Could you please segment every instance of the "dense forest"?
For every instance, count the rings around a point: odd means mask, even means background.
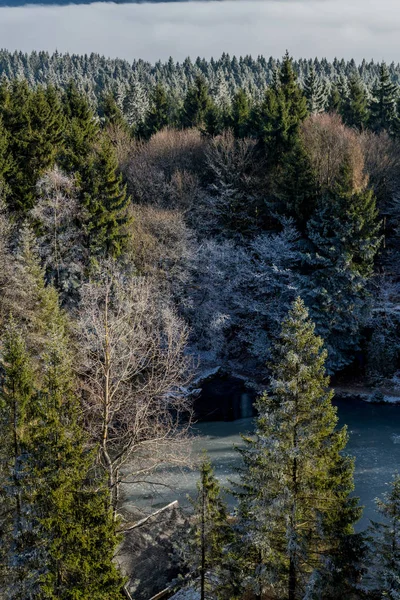
[[[174,553],[179,586],[198,587],[201,599],[284,600],[398,598],[400,593],[400,479],[396,477],[378,507],[386,520],[362,534],[353,531],[363,509],[352,495],[354,463],[346,454],[347,428],[338,429],[328,376],[364,382],[376,399],[398,394],[400,313],[400,202],[400,67],[369,63],[313,61],[230,59],[152,65],[77,56],[1,52],[0,59],[0,344],[0,597],[7,599],[108,599],[130,597],[126,582],[113,559],[128,523],[124,507],[123,484],[144,484],[165,464],[181,467],[189,463],[191,426],[194,417],[191,387],[200,371],[220,365],[247,378],[258,392],[255,436],[245,436],[239,480],[230,491],[236,499],[235,515],[229,515],[208,459],[204,459],[188,533],[178,530]]]

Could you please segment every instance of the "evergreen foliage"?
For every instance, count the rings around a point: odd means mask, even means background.
[[[380,67],[379,79],[372,92],[373,96],[370,108],[370,124],[372,129],[377,132],[385,130],[392,134],[396,133],[397,127],[397,107],[398,91],[396,85],[392,82],[390,74],[385,63],[382,63]]]
[[[221,497],[221,490],[209,460],[205,455],[200,468],[200,479],[197,485],[197,495],[195,499],[190,499],[194,510],[190,526],[185,534],[176,545],[177,552],[181,557],[182,564],[187,571],[186,581],[191,585],[199,588],[200,600],[215,599],[219,585],[218,573],[223,562],[224,550],[231,537],[231,530],[227,520],[227,508]]]
[[[146,137],[150,138],[154,134],[170,124],[171,122],[171,111],[170,100],[164,87],[159,83],[153,90],[150,101],[150,107],[146,118],[145,129]]]
[[[276,186],[276,192],[280,205],[280,211],[286,216],[290,216],[294,218],[300,230],[304,230],[307,223],[314,211],[317,203],[319,192],[319,188],[314,170],[311,164],[310,158],[301,141],[299,141],[290,152],[283,157],[281,165],[281,169]]]
[[[377,506],[379,511],[384,518],[384,522],[373,522],[373,528],[375,536],[374,543],[375,556],[378,569],[378,576],[380,597],[392,600],[397,600],[400,596],[400,475],[396,474],[391,482],[390,491],[384,495],[383,499],[377,499]]]
[[[237,514],[239,539],[244,588],[251,587],[258,598],[265,594],[272,598],[295,600],[306,597],[313,598],[326,597],[317,584],[328,572],[334,578],[347,577],[348,573],[335,564],[339,548],[353,536],[353,524],[362,516],[357,499],[349,496],[353,489],[354,461],[343,453],[348,439],[346,428],[336,430],[337,420],[336,410],[331,403],[333,392],[329,391],[324,365],[328,353],[322,349],[322,339],[316,336],[303,302],[298,297],[283,322],[281,334],[274,348],[269,392],[258,398],[255,436],[244,436],[245,449],[238,449],[243,459],[240,484],[237,494],[239,505]],[[341,582],[351,589],[353,581]]]
[[[379,233],[380,227],[375,198],[371,190],[353,190],[351,167],[346,159],[343,164],[341,178],[335,188],[322,196],[315,212],[307,227],[307,234],[311,244],[311,251],[304,254],[304,263],[309,274],[301,285],[319,334],[323,337],[329,351],[329,365],[331,369],[337,370],[350,363],[360,342],[360,324],[366,319],[368,303],[367,283],[373,272],[374,260],[381,242]]]
[[[348,97],[343,101],[341,113],[344,121],[349,127],[354,127],[361,131],[367,126],[369,118],[368,99],[367,93],[364,85],[359,77],[355,76],[349,80],[349,88]]]
[[[211,106],[211,101],[208,88],[203,77],[198,76],[193,84],[189,89],[185,98],[182,111],[182,124],[186,127],[204,127],[207,113]]]
[[[276,74],[276,80],[272,86],[267,89],[264,100],[259,110],[257,121],[258,138],[265,149],[269,160],[272,165],[278,165],[285,153],[290,152],[298,141],[300,124],[307,115],[306,99],[297,82],[297,78],[292,66],[292,59],[286,53],[280,70]]]
[[[327,97],[325,87],[317,75],[314,66],[312,66],[305,81],[304,90],[304,94],[307,100],[307,109],[310,114],[317,114],[324,111],[327,103]]]
[[[88,214],[87,227],[88,247],[93,258],[97,258],[109,256],[117,257],[122,253],[127,237],[126,226],[128,222],[127,207],[129,200],[126,189],[122,182],[122,176],[118,171],[118,164],[114,149],[107,139],[103,138],[89,164],[86,176],[82,186],[83,196],[83,204]]]

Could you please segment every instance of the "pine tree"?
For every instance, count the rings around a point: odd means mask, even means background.
[[[291,151],[298,141],[300,125],[307,115],[306,99],[297,82],[297,78],[293,69],[292,60],[286,52],[281,67],[272,86],[267,89],[264,100],[258,112],[257,122],[257,137],[268,155],[269,161],[272,166],[279,164],[284,154]]]
[[[312,66],[305,81],[304,94],[307,100],[307,106],[309,114],[317,114],[323,112],[327,103],[327,97],[325,87],[318,77],[315,70],[314,66]]]
[[[241,87],[236,93],[232,101],[231,122],[235,136],[239,138],[243,138],[249,135],[250,131],[250,113],[251,115],[250,102],[248,96],[244,90]]]
[[[14,321],[10,318],[4,331],[1,358],[2,378],[0,388],[0,419],[2,435],[0,447],[0,590],[4,586],[13,586],[15,582],[22,578],[24,573],[24,565],[19,562],[18,554],[19,546],[19,537],[22,533],[23,505],[26,499],[24,492],[24,464],[27,456],[28,428],[33,390],[33,371],[25,345],[24,341]],[[17,560],[10,560],[11,553]]]
[[[278,199],[280,212],[287,216],[293,217],[300,230],[304,230],[305,226],[315,209],[318,200],[319,188],[314,170],[309,157],[301,141],[299,141],[295,146],[292,151],[284,156],[281,165],[281,170],[278,177],[276,194]]]
[[[373,97],[370,106],[370,126],[376,133],[385,130],[390,134],[394,134],[397,128],[397,109],[396,104],[398,97],[398,88],[392,81],[386,64],[382,63],[380,67],[379,76],[379,80],[373,90]]]
[[[170,111],[171,113],[170,101],[165,89],[161,84],[157,84],[153,90],[151,95],[149,112],[148,111],[144,128],[145,129],[146,137],[150,138],[154,134],[170,124]]]
[[[113,125],[121,128],[122,129],[126,128],[126,122],[123,116],[123,114],[115,99],[113,93],[110,92],[103,94],[100,104],[99,111],[100,118],[104,126]]]
[[[78,90],[74,82],[69,82],[62,99],[62,104],[66,122],[64,138],[64,146],[58,157],[58,163],[66,173],[71,174],[79,173],[81,177],[87,164],[88,158],[92,152],[93,146],[99,135],[99,128],[94,115],[86,99]]]
[[[258,398],[255,436],[244,436],[245,448],[239,449],[243,462],[237,494],[239,502],[237,517],[245,588],[250,584],[259,599],[265,594],[272,598],[293,600],[325,597],[317,582],[330,572],[329,565],[336,562],[339,548],[344,548],[343,540],[353,535],[353,525],[361,516],[358,499],[348,497],[353,489],[354,460],[343,454],[348,438],[346,427],[337,431],[337,412],[331,403],[333,392],[329,390],[324,366],[327,354],[322,348],[323,342],[315,333],[302,299],[297,298],[283,323],[280,336],[274,347],[269,392]]]
[[[307,277],[300,282],[302,292],[309,306],[319,334],[323,336],[329,352],[329,365],[331,369],[338,370],[353,361],[355,351],[358,347],[362,325],[368,315],[368,298],[367,283],[373,272],[374,261],[381,242],[379,232],[380,226],[374,193],[369,189],[353,190],[352,169],[345,158],[342,168],[341,178],[334,189],[321,196],[315,212],[307,227],[308,237],[312,245],[310,251],[304,254]]]
[[[185,98],[181,117],[182,123],[184,127],[194,127],[201,128],[204,126],[207,112],[209,110],[211,103],[208,87],[203,77],[198,76],[193,85],[189,89]]]
[[[4,125],[8,133],[8,148],[12,156],[11,167],[6,172],[6,181],[10,191],[7,199],[10,209],[23,214],[34,206],[36,198],[36,182],[46,170],[53,167],[57,154],[62,143],[62,136],[63,122],[58,119],[59,115],[50,92],[40,88],[33,92],[28,87],[26,81],[19,82],[15,81],[8,91],[1,109]]]
[[[340,94],[339,88],[336,82],[331,84],[328,98],[327,107],[327,112],[339,112],[343,101]]]
[[[348,97],[344,100],[341,112],[345,124],[350,127],[354,127],[361,131],[366,127],[369,118],[368,107],[368,99],[366,90],[362,82],[358,76],[353,76],[349,81],[349,92]]]
[[[386,521],[378,523],[373,523],[375,556],[377,561],[378,577],[380,597],[392,600],[397,600],[400,596],[400,475],[396,474],[392,480],[390,491],[384,495],[383,499],[377,499],[377,508]]]
[[[127,214],[127,209],[129,198],[126,193],[126,187],[122,182],[122,176],[118,171],[118,164],[115,152],[111,143],[104,137],[100,145],[88,166],[86,177],[82,186],[83,198],[83,205],[88,213],[87,231],[88,235],[88,246],[93,258],[109,256],[118,257],[124,249],[127,238],[126,227],[129,221]]]
[[[26,527],[30,534],[29,542],[20,551],[20,557],[29,568],[28,578],[21,582],[21,590],[28,590],[31,598],[58,600],[79,598],[86,599],[119,599],[122,593],[123,581],[112,561],[119,538],[116,534],[116,524],[108,504],[108,490],[102,482],[92,481],[95,456],[86,450],[87,442],[80,424],[79,405],[73,390],[73,380],[70,357],[66,345],[65,335],[61,329],[50,334],[48,345],[43,364],[43,383],[35,405],[31,429],[30,450],[26,466],[28,476],[34,483],[34,493],[24,515]]]
[[[8,568],[5,584],[7,599],[21,598],[57,600],[121,598],[123,582],[112,560],[119,539],[115,531],[116,525],[108,503],[108,490],[101,481],[93,480],[95,455],[87,449],[87,440],[81,427],[78,399],[74,396],[71,358],[66,346],[67,340],[62,326],[48,335],[47,347],[41,363],[41,373],[35,380],[41,385],[32,394],[32,378],[24,345],[17,331],[6,337],[6,350],[3,361],[6,375],[1,387],[3,431],[2,451],[7,450],[7,437],[12,437],[11,483],[4,488],[12,503],[13,527],[7,531],[2,548]]]
[[[183,538],[175,545],[183,566],[188,572],[186,579],[191,586],[196,585],[200,590],[200,600],[214,599],[218,585],[218,574],[221,567],[225,547],[231,537],[231,530],[227,520],[227,508],[221,497],[220,485],[215,477],[210,461],[205,456],[200,468],[200,480],[197,485],[197,497],[191,501],[194,510],[190,526]]]

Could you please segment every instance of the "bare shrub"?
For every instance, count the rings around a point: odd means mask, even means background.
[[[204,153],[207,143],[198,130],[182,130],[164,129],[156,134],[147,142],[142,142],[137,145],[128,163],[124,168],[124,174],[127,180],[129,191],[134,201],[141,204],[156,204],[166,207],[182,207],[189,208],[195,201],[198,188],[198,176],[202,172],[204,163]]]
[[[360,134],[344,125],[340,116],[334,113],[324,114],[313,115],[306,119],[302,125],[301,135],[305,146],[309,154],[320,185],[322,189],[332,188],[337,181],[344,158],[350,161],[352,169],[354,191],[359,191],[365,188],[368,182],[365,172],[364,157]]]
[[[132,217],[130,251],[133,260],[139,273],[160,280],[164,280],[174,284],[174,291],[178,285],[186,284],[188,276],[188,262],[195,251],[195,243],[192,232],[188,228],[185,223],[182,212],[175,210],[167,210],[153,206],[132,205],[131,210]]]

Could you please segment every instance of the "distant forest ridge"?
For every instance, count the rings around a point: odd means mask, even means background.
[[[165,62],[159,61],[153,64],[137,58],[131,63],[126,60],[107,58],[98,54],[83,55],[40,52],[33,51],[29,54],[21,52],[12,52],[2,49],[0,53],[0,77],[8,79],[26,79],[31,86],[52,84],[56,87],[64,88],[72,79],[95,107],[104,92],[112,92],[117,100],[122,102],[127,93],[135,90],[137,94],[145,97],[156,84],[162,84],[169,93],[180,103],[198,76],[203,76],[214,101],[229,101],[239,89],[244,89],[256,102],[263,97],[266,87],[272,82],[276,68],[281,64],[279,59],[260,57],[254,58],[250,56],[238,57],[224,53],[220,58],[208,60],[198,58],[193,61],[188,57],[182,62],[176,62],[171,58]],[[313,66],[318,78],[328,92],[334,83],[345,92],[348,81],[356,76],[364,84],[367,94],[370,94],[379,77],[380,62],[363,60],[359,65],[353,60],[335,59],[331,62],[323,59],[302,59],[294,61],[293,65],[302,87]],[[400,85],[400,64],[391,63],[388,67],[388,72],[393,83]]]

